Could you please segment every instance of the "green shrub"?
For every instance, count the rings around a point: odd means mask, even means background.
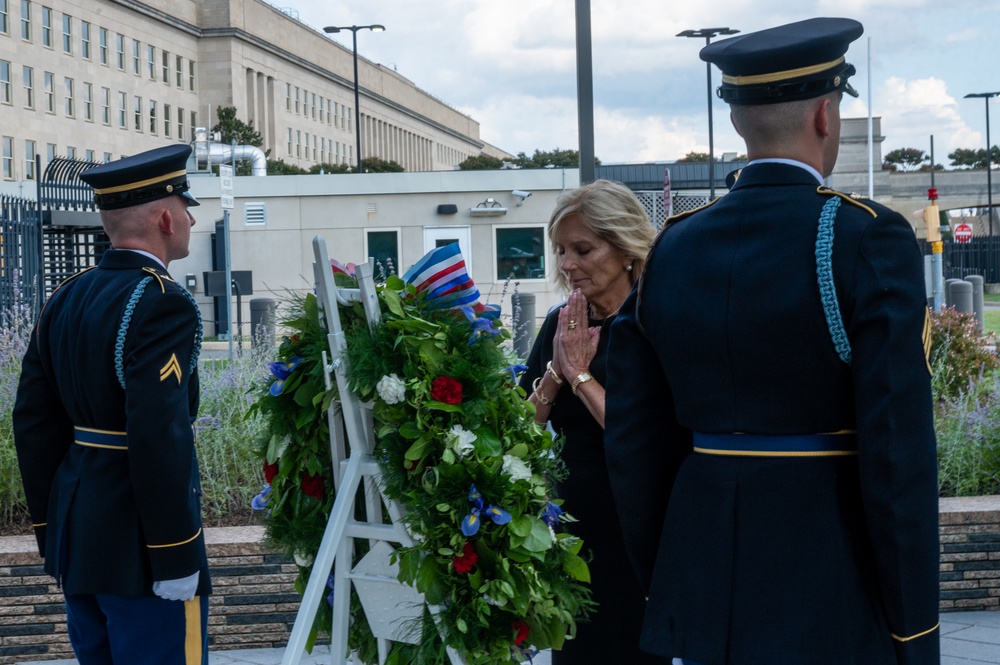
[[[931,352],[929,361],[933,371],[933,389],[937,398],[952,398],[969,390],[971,385],[984,376],[989,376],[1000,367],[1000,363],[994,350],[985,347],[985,339],[979,331],[974,314],[957,312],[953,307],[931,314]]]

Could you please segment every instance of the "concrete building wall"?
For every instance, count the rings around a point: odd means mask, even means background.
[[[326,239],[329,255],[344,264],[366,261],[366,235],[385,230],[398,236],[398,263],[394,271],[401,274],[425,253],[426,236],[441,230],[441,236],[462,238],[464,258],[482,296],[481,301],[501,304],[506,315],[511,313],[510,296],[513,291],[536,294],[536,317],[566,297],[554,284],[556,264],[544,229],[562,191],[580,186],[578,169],[467,171],[388,174],[356,174],[235,178],[235,209],[230,213],[231,269],[253,271],[254,296],[286,300],[290,291],[305,293],[313,288],[313,237],[320,234]],[[198,285],[193,291],[207,321],[212,319],[212,299],[204,295],[203,272],[212,269],[211,236],[223,216],[219,200],[219,179],[213,176],[192,176],[192,191],[203,204],[192,211],[198,222],[193,230],[190,257],[170,264],[170,273],[183,284],[187,273],[195,276]],[[543,265],[544,275],[522,274],[510,280],[498,265],[497,252],[505,252],[503,231],[528,228],[538,242],[535,247],[519,244],[522,253],[543,253],[544,258],[529,259],[532,265]],[[490,198],[507,211],[502,216],[476,217],[469,212]],[[247,209],[257,209],[263,203],[267,217],[265,225],[248,225]],[[512,190],[523,190],[533,194],[520,205]],[[455,204],[456,214],[439,214],[438,205]],[[243,298],[243,322],[249,324],[249,298]]]
[[[346,47],[260,0],[110,0],[29,2],[30,36],[22,40],[22,2],[6,0],[6,31],[0,26],[0,145],[6,157],[0,167],[0,180],[14,181],[36,177],[28,165],[33,152],[41,154],[43,170],[50,154],[102,161],[119,158],[174,141],[189,142],[194,125],[213,126],[219,106],[235,106],[240,120],[253,121],[272,157],[305,168],[324,162],[354,164],[356,155],[353,57],[349,38]],[[412,81],[360,55],[359,60],[360,110],[370,130],[363,136],[363,155],[395,160],[411,171],[453,169],[458,162],[487,148],[479,136],[478,122],[418,88]],[[365,41],[381,37],[367,31],[358,35],[362,55]],[[30,95],[23,79],[26,67],[31,75]],[[68,19],[67,48],[63,47],[64,17]]]

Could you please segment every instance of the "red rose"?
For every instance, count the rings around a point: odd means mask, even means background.
[[[279,469],[277,463],[270,463],[265,460],[264,469],[264,476],[266,484],[271,484],[273,480],[277,474]]]
[[[466,543],[463,549],[463,554],[453,559],[453,565],[456,572],[462,574],[470,572],[477,562],[478,555],[471,543]]]
[[[324,499],[325,495],[325,485],[323,477],[319,474],[302,477],[301,488],[304,494],[308,495],[320,500]]]
[[[460,382],[453,378],[445,376],[439,376],[432,382],[431,391],[431,396],[434,400],[448,404],[459,404],[462,400],[462,386]]]
[[[530,632],[529,626],[523,621],[517,618],[513,623],[513,627],[515,631],[514,645],[519,646],[528,636]]]

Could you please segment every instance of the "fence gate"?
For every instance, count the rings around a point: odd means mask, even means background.
[[[37,204],[29,200],[0,194],[0,311],[11,310],[18,306],[27,305],[37,312],[42,299],[41,232]]]

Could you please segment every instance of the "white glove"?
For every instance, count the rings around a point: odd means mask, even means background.
[[[154,581],[153,586],[153,590],[154,594],[166,600],[170,600],[174,601],[179,600],[188,601],[193,599],[197,590],[200,572],[196,571],[195,573],[187,577],[178,579],[161,581]]]

